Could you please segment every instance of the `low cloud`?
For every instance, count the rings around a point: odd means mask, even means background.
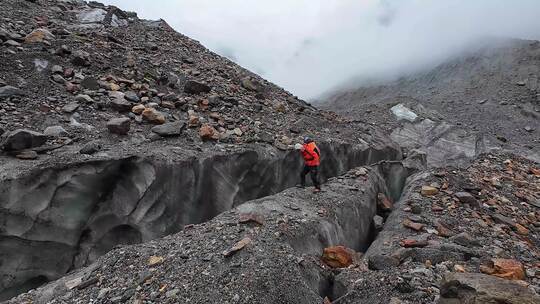
[[[262,1],[236,0],[104,0],[108,4],[113,4],[123,9],[135,11],[142,17],[148,19],[163,18],[178,31],[200,41],[210,49],[231,59],[253,71],[262,73],[265,78],[304,98],[316,97],[352,79],[365,79],[397,76],[403,73],[432,66],[461,51],[473,42],[484,37],[509,37],[527,39],[540,39],[540,1],[534,0],[508,1],[504,0],[355,0],[326,1],[322,0],[284,0]]]

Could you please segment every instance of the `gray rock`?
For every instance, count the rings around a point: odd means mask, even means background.
[[[138,103],[140,100],[140,99],[136,93],[132,91],[127,91],[129,92],[126,92],[124,97],[126,100]]]
[[[53,74],[52,77],[53,81],[57,83],[64,84],[66,82],[65,78],[58,74]]]
[[[191,80],[187,81],[184,88],[184,92],[188,94],[193,94],[208,93],[211,91],[211,87],[203,83],[198,82],[196,81]]]
[[[94,102],[93,98],[88,95],[82,94],[80,94],[76,96],[75,99],[77,102],[86,103],[92,103]]]
[[[100,88],[97,79],[96,79],[92,77],[86,77],[81,81],[81,85],[82,87],[87,89],[96,91],[97,90]]]
[[[481,303],[528,304],[536,304],[540,303],[540,297],[527,288],[516,282],[488,275],[476,273],[447,273],[441,283],[439,304],[447,304],[468,303],[472,304]]]
[[[80,50],[73,52],[73,56],[72,63],[79,66],[89,66],[90,64],[90,54],[84,51]]]
[[[22,95],[26,95],[26,93],[20,89],[12,86],[2,86],[4,87],[0,87],[0,97],[9,97],[17,95],[22,96]]]
[[[181,134],[186,127],[186,123],[182,121],[175,121],[177,122],[166,123],[162,125],[158,125],[152,128],[152,132],[164,137],[171,136],[177,136]]]
[[[388,269],[399,266],[400,262],[399,259],[393,256],[380,254],[376,254],[368,257],[368,265],[369,269],[374,270],[383,270]]]
[[[178,289],[174,289],[172,290],[171,290],[167,292],[165,293],[167,294],[165,294],[167,298],[172,298],[177,296],[180,290]]]
[[[76,111],[79,107],[80,106],[79,103],[75,102],[72,102],[66,105],[62,108],[62,111],[66,113],[72,113]]]
[[[471,194],[467,192],[458,192],[454,194],[458,200],[463,203],[468,204],[471,206],[475,207],[479,206],[479,204],[476,198]]]
[[[100,299],[106,298],[104,297],[112,290],[109,288],[103,288],[99,290],[97,298]]]
[[[480,242],[477,240],[473,238],[466,232],[463,232],[451,237],[450,240],[455,243],[466,247],[472,247],[479,246]]]
[[[6,30],[4,28],[0,28],[0,41],[5,41],[9,39],[10,37],[10,33]]]
[[[63,74],[63,68],[59,65],[55,65],[51,68],[51,72],[54,74]]]
[[[243,87],[249,90],[257,92],[261,92],[263,89],[263,87],[261,83],[255,79],[251,77],[248,76],[248,77],[243,78],[241,82],[242,87]]]
[[[133,106],[132,103],[128,102],[126,99],[122,98],[112,98],[109,103],[110,107],[119,112],[130,112]]]
[[[100,151],[102,147],[101,146],[98,141],[93,141],[84,145],[79,152],[79,153],[84,154],[91,155]]]
[[[126,117],[121,117],[123,118],[114,118],[110,120],[107,122],[107,126],[108,130],[112,133],[121,135],[125,135],[129,132],[130,128],[131,121],[130,119]]]
[[[43,133],[45,136],[54,137],[64,137],[69,136],[69,133],[61,126],[50,126],[45,129]]]
[[[17,47],[21,45],[21,44],[13,40],[8,40],[4,42],[4,45],[13,47]]]
[[[90,9],[84,10],[79,13],[78,12],[77,18],[81,23],[85,24],[96,23],[100,23],[104,21],[107,14],[107,11],[104,10],[99,8],[94,8],[96,9]]]
[[[497,213],[490,216],[496,221],[494,222],[496,222],[508,225],[508,226],[513,227],[516,225],[516,222],[510,218]]]
[[[384,225],[384,220],[381,216],[377,215],[376,214],[373,218],[374,227],[378,230],[382,229]]]
[[[2,136],[2,140],[1,147],[6,151],[16,151],[34,148],[42,145],[46,142],[47,138],[44,134],[26,129],[18,129],[11,132],[7,133]]]
[[[524,130],[528,132],[533,132],[535,129],[530,126],[526,126],[525,125]]]

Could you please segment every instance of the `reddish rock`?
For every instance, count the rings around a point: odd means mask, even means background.
[[[511,259],[492,259],[490,265],[481,265],[481,271],[487,274],[510,280],[524,280],[526,276],[524,266],[519,261]]]
[[[446,237],[450,237],[454,235],[454,233],[443,224],[441,222],[437,222],[436,225],[436,229],[438,233],[439,236]]]
[[[199,136],[204,140],[214,140],[218,139],[218,132],[212,126],[208,124],[203,124],[199,130]]]
[[[230,256],[237,252],[241,250],[246,246],[251,243],[251,239],[248,237],[246,237],[238,242],[232,247],[229,249],[224,251],[223,254],[226,257]]]
[[[424,227],[425,225],[423,224],[414,222],[408,219],[405,219],[403,222],[403,226],[407,227],[408,228],[412,229],[416,231],[421,231]]]
[[[239,221],[239,223],[252,223],[250,222],[256,223],[260,225],[263,225],[264,223],[264,219],[261,215],[253,213],[242,213],[244,214],[240,214]]]
[[[527,235],[529,234],[529,230],[527,228],[520,224],[517,224],[513,227],[515,228],[517,233],[521,235]]]
[[[428,245],[428,242],[423,240],[409,239],[404,239],[400,241],[400,246],[407,248],[424,247]]]
[[[24,42],[27,43],[40,43],[45,41],[46,40],[53,40],[55,37],[51,32],[47,30],[42,28],[37,28],[39,29],[36,29],[30,33],[24,38]]]
[[[389,198],[384,194],[383,193],[379,193],[378,196],[378,206],[381,210],[385,211],[389,211],[392,210],[393,206],[393,205]]]
[[[142,115],[143,119],[153,124],[161,124],[165,123],[165,116],[153,108],[146,108],[142,113]]]
[[[353,257],[354,251],[343,246],[336,246],[325,248],[322,257],[323,262],[329,266],[333,268],[344,268],[350,266],[353,262]]]

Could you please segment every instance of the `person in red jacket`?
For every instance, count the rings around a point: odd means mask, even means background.
[[[313,184],[315,188],[314,192],[319,192],[321,189],[318,174],[320,163],[320,159],[321,155],[319,149],[313,140],[309,137],[304,137],[304,143],[299,149],[304,159],[305,164],[300,176],[301,176],[301,182],[300,187],[305,188],[305,179],[307,174],[310,173]]]

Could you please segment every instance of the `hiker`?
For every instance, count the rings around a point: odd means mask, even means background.
[[[318,177],[318,173],[320,162],[320,151],[314,141],[309,137],[305,137],[303,145],[299,144],[295,145],[295,148],[300,151],[304,159],[305,164],[300,176],[301,178],[301,184],[299,185],[300,189],[305,187],[305,182],[306,174],[310,173],[311,178],[314,186],[315,186],[314,192],[320,192],[321,189],[320,184]]]

